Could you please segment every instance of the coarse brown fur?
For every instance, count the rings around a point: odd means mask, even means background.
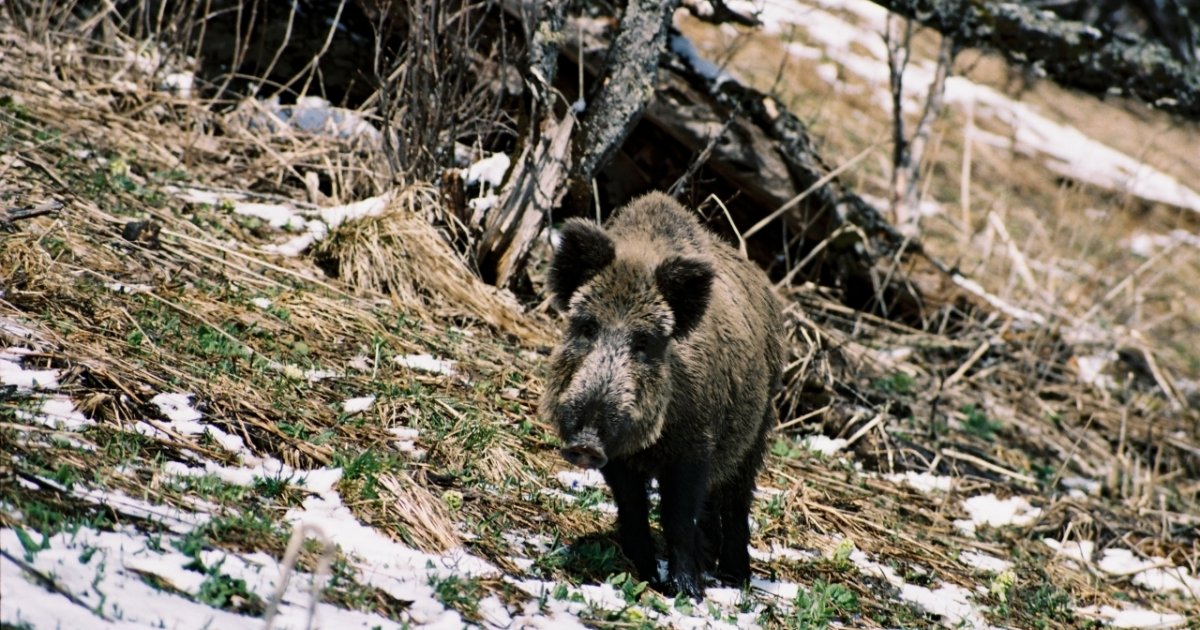
[[[748,516],[755,480],[776,415],[771,401],[780,379],[783,362],[780,306],[763,272],[703,227],[693,214],[665,194],[651,193],[628,203],[602,231],[596,224],[576,219],[567,222],[552,264],[550,284],[559,308],[565,310],[569,324],[565,338],[552,358],[540,412],[557,426],[565,445],[564,456],[577,465],[601,468],[618,504],[618,526],[623,548],[646,580],[656,576],[646,516],[646,482],[653,477],[659,481],[670,578],[667,586],[698,598],[701,572],[717,556],[719,573],[739,583],[749,577]]]

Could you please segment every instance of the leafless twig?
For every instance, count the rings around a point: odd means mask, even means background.
[[[911,138],[905,138],[904,119],[903,77],[910,59],[913,29],[912,22],[889,14],[886,38],[893,113],[893,165],[891,183],[891,209],[896,226],[908,234],[915,234],[919,228],[920,213],[917,209],[920,169],[933,120],[940,115],[944,102],[944,86],[956,53],[956,46],[952,37],[943,37],[932,80],[929,85],[922,113]]]

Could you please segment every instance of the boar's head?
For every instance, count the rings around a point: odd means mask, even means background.
[[[556,305],[567,314],[566,335],[551,359],[541,410],[544,419],[555,424],[565,445],[561,452],[569,462],[584,468],[601,468],[612,457],[633,453],[655,444],[663,430],[673,392],[673,380],[680,377],[677,345],[693,333],[704,317],[712,288],[713,266],[701,257],[673,255],[651,240],[621,238],[616,241],[594,223],[572,218],[565,225],[551,265],[549,283]]]

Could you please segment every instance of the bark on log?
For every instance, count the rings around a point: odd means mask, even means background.
[[[592,178],[596,171],[609,161],[641,117],[647,105],[654,97],[656,81],[672,15],[681,0],[629,0],[621,19],[620,29],[608,50],[595,97],[588,102],[573,144],[572,194],[577,204],[587,208]]]
[[[951,37],[961,46],[985,48],[998,52],[1012,63],[1037,66],[1060,85],[1102,96],[1114,89],[1134,96],[1158,108],[1200,122],[1200,66],[1178,62],[1169,49],[1161,44],[1105,32],[1086,24],[1061,19],[1054,14],[1013,2],[969,0],[871,0],[879,5]]]

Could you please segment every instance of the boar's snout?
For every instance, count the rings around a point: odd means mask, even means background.
[[[602,448],[593,445],[579,444],[572,444],[561,449],[561,453],[566,460],[575,466],[586,469],[598,469],[603,467],[607,462],[607,458]]]
[[[591,428],[585,428],[566,439],[566,444],[560,451],[563,457],[572,464],[578,467],[586,469],[599,469],[607,463],[607,457],[604,447],[595,430]]]

